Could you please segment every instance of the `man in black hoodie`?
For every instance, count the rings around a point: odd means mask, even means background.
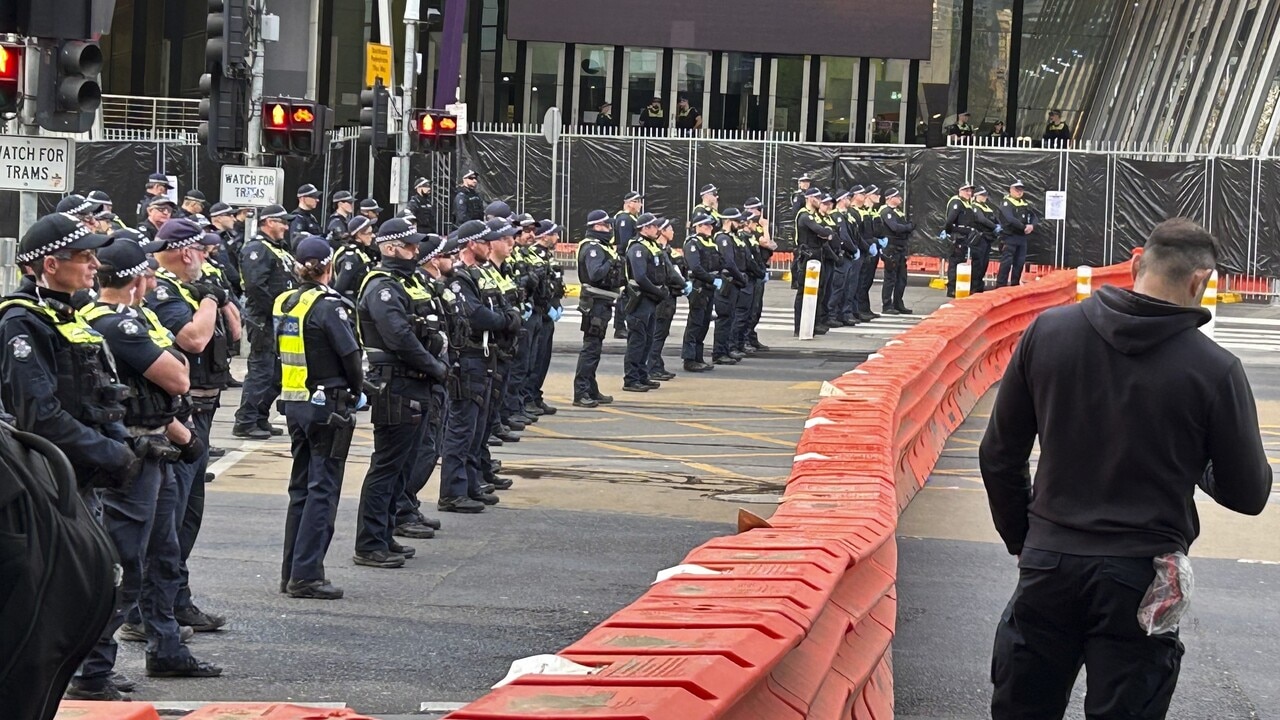
[[[1255,516],[1264,509],[1273,484],[1250,387],[1240,361],[1196,329],[1210,318],[1199,304],[1217,259],[1216,242],[1203,228],[1184,218],[1157,225],[1134,264],[1134,292],[1105,286],[1082,304],[1045,311],[1026,331],[1006,371],[980,451],[980,463],[996,528],[1021,569],[1018,586],[997,628],[993,662],[993,718],[1062,718],[1080,666],[1088,667],[1087,717],[1164,718],[1175,687],[1183,649],[1176,631],[1148,636],[1137,622],[1137,610],[1155,575],[1153,557],[1187,551],[1200,530],[1193,496],[1198,486],[1223,507]],[[1033,486],[1027,461],[1038,434],[1042,450]]]

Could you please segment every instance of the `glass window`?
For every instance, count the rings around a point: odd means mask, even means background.
[[[852,58],[828,58],[823,61],[825,68],[825,83],[822,110],[822,141],[827,142],[849,142],[854,114],[853,101],[857,78],[858,61]]]
[[[562,86],[563,56],[564,45],[556,43],[547,43],[531,42],[527,44],[528,96],[527,106],[530,112],[525,122],[539,123],[549,108],[558,105]]]
[[[890,144],[900,142],[902,116],[904,105],[903,87],[909,62],[905,60],[889,60],[875,59],[870,61],[870,80],[872,95],[870,102],[871,111],[869,121],[868,137],[871,142]]]
[[[729,129],[764,130],[760,125],[759,100],[755,83],[760,71],[761,56],[755,54],[726,52],[722,57],[724,64],[722,70],[723,75],[722,94],[723,109],[718,121],[721,128]]]
[[[708,89],[707,84],[709,75],[710,55],[706,53],[686,52],[676,51],[673,56],[674,94],[671,105],[672,109],[671,115],[674,124],[678,124],[684,114],[678,107],[678,100],[683,97],[689,101],[689,113],[696,109],[700,116],[704,111],[705,99]],[[701,127],[707,127],[705,117]]]
[[[658,77],[661,66],[662,51],[658,50],[639,48],[628,48],[625,52],[625,60],[626,74],[625,78],[623,108],[615,108],[615,118],[622,125],[634,127],[639,126],[639,113],[659,94]]]
[[[772,132],[793,132],[800,133],[804,131],[802,115],[803,111],[805,91],[805,58],[797,56],[775,57],[772,88],[773,94]]]
[[[612,46],[580,45],[577,49],[577,61],[576,72],[578,76],[577,97],[575,104],[577,125],[593,125],[600,106],[609,99],[612,86],[611,79],[613,50]]]
[[[974,7],[972,44],[970,53],[968,102],[966,108],[956,108],[956,112],[967,109],[971,115],[970,123],[980,128],[990,127],[995,121],[1004,119],[1007,105],[1007,88],[1012,18],[1012,0],[979,0]]]

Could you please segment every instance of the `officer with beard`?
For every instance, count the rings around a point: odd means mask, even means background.
[[[414,549],[399,545],[393,538],[398,504],[410,482],[417,463],[425,420],[431,401],[432,386],[444,383],[448,374],[446,340],[440,332],[439,318],[431,322],[430,294],[417,271],[419,245],[425,237],[397,217],[384,223],[376,236],[382,262],[364,278],[357,305],[357,329],[369,363],[368,380],[373,387],[371,420],[374,426],[374,450],[362,488],[354,560],[357,565],[378,568],[397,568],[414,555]]]
[[[333,248],[339,247],[341,239],[347,234],[347,225],[354,216],[355,206],[355,200],[350,192],[343,190],[335,193],[331,199],[335,206],[335,211],[326,219],[325,228],[325,236]]]

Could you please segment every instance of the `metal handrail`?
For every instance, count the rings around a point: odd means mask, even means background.
[[[176,134],[186,133],[195,134],[199,126],[199,99],[114,95],[104,95],[101,103],[102,123],[105,130],[124,131],[131,133]]]

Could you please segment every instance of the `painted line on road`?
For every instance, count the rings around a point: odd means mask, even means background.
[[[451,712],[462,709],[468,703],[444,702],[421,702],[419,712],[422,713],[444,713]]]

